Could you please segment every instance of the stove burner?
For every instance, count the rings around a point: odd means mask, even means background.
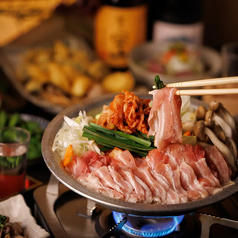
[[[122,219],[127,218],[127,221],[122,228],[122,230],[130,234],[142,237],[160,237],[165,236],[175,231],[178,227],[178,226],[182,221],[184,217],[184,215],[176,216],[161,216],[157,217],[151,216],[142,216],[130,215],[123,213],[113,211],[112,213],[115,223],[119,223]]]

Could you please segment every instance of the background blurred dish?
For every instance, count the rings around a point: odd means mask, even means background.
[[[27,164],[29,166],[31,165],[39,162],[42,161],[41,148],[41,141],[43,133],[47,127],[49,123],[49,121],[45,119],[34,115],[28,114],[20,114],[21,119],[26,122],[31,122],[39,124],[37,125],[33,125],[31,136],[30,145],[28,153]],[[32,152],[31,156],[29,153],[31,153]]]
[[[7,216],[10,218],[10,222],[19,222],[24,230],[24,235],[29,238],[42,238],[51,237],[49,236],[51,235],[38,225],[37,224],[34,218],[31,214],[30,209],[26,204],[26,203],[22,195],[18,195],[11,197],[4,201],[0,202],[0,214],[3,215]]]
[[[112,92],[124,90],[133,90],[135,81],[130,72],[112,72],[106,64],[96,56],[90,43],[82,35],[69,31],[62,20],[58,19],[52,19],[52,21],[47,21],[10,44],[0,49],[0,64],[4,72],[21,96],[33,104],[52,114],[56,114],[67,107],[80,102],[84,99],[88,99]],[[115,84],[114,81],[121,82],[120,84]]]
[[[41,128],[43,129],[41,130],[45,130],[49,123],[49,121],[45,119],[34,115],[26,114],[25,115],[24,113],[20,115],[23,120],[26,121],[32,121],[38,123]]]
[[[66,88],[70,89],[73,88],[68,85],[69,81],[61,71],[62,68],[60,64],[51,59],[57,55],[53,53],[60,53],[61,61],[67,63],[67,58],[63,59],[62,52],[65,49],[52,53],[51,50],[56,45],[54,45],[57,40],[64,43],[70,50],[74,49],[78,51],[81,58],[84,56],[90,60],[94,59],[94,55],[90,48],[83,39],[77,38],[71,35],[67,35],[63,37],[56,37],[47,41],[40,41],[34,46],[26,44],[22,46],[14,45],[16,46],[7,46],[1,49],[1,65],[5,73],[20,94],[26,99],[35,105],[46,110],[54,114],[59,112],[68,105],[73,104],[80,100],[75,98],[67,97],[68,92],[63,92]],[[90,79],[83,76],[83,83],[87,88],[90,84]],[[41,70],[48,65],[50,66],[50,70]],[[34,61],[33,57],[37,58],[38,64]],[[84,63],[86,64],[86,60],[81,59]],[[73,78],[80,75],[75,75],[70,78]],[[27,59],[30,54],[31,58]],[[55,79],[55,83],[51,82]],[[78,95],[83,97],[86,95]],[[69,70],[73,71],[71,67]],[[77,65],[76,67],[81,68]]]
[[[190,51],[195,51],[191,54],[197,53],[198,60],[196,63],[196,67],[201,69],[196,72],[190,73],[186,72],[179,74],[175,74],[174,72],[168,73],[162,72],[159,68],[154,67],[153,71],[147,67],[150,62],[157,58],[158,59],[159,55],[164,56],[165,53],[172,53],[168,52],[169,48],[176,42],[167,42],[163,43],[153,42],[148,42],[133,49],[129,56],[129,66],[133,74],[138,82],[146,85],[150,87],[154,85],[154,78],[157,73],[165,84],[169,83],[207,78],[214,77],[219,75],[221,68],[221,58],[218,52],[210,48],[203,46],[194,46],[196,45],[186,43],[185,46]],[[194,63],[195,57],[189,58],[189,55],[182,55],[182,57],[186,57],[186,60]],[[178,62],[174,62],[175,67],[186,68],[180,65],[178,67]],[[201,62],[203,66],[201,68]]]
[[[1,123],[0,127],[10,126],[13,127],[18,127],[26,129],[30,134],[31,135],[27,159],[27,164],[28,166],[39,162],[42,161],[41,144],[42,137],[45,130],[48,125],[49,121],[40,117],[33,115],[29,114],[17,113],[18,112],[11,114],[12,113],[7,113],[3,110],[1,110],[0,113],[0,119]]]

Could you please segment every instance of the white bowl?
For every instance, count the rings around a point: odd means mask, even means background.
[[[150,60],[156,56],[160,53],[165,51],[172,42],[163,42],[165,43],[157,42],[147,42],[133,49],[129,55],[128,61],[130,69],[138,83],[144,84],[149,87],[152,87],[154,84],[154,77],[158,74],[160,78],[165,84],[169,83],[186,81],[202,79],[214,77],[218,77],[220,73],[221,69],[221,57],[219,53],[211,48],[203,46],[194,46],[196,45],[186,43],[188,47],[196,48],[199,52],[202,60],[208,69],[203,72],[205,73],[195,75],[183,76],[176,76],[163,74],[150,71],[143,66],[145,62]]]

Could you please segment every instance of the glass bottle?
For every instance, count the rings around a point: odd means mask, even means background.
[[[94,39],[95,49],[99,57],[105,61],[109,65],[113,68],[118,69],[122,69],[127,68],[128,64],[127,59],[130,52],[134,47],[142,43],[146,40],[147,35],[147,6],[144,0],[103,0],[102,4],[97,13],[95,17],[94,32]]]
[[[202,1],[200,0],[154,0],[150,7],[153,16],[152,35],[152,40],[157,41],[172,41],[177,40],[192,43],[198,44],[202,44],[203,36],[202,8]]]

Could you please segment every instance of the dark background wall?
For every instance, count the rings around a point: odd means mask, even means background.
[[[203,14],[204,24],[204,44],[216,48],[218,51],[224,43],[232,41],[238,41],[238,0],[204,0],[203,6],[204,10]]]

